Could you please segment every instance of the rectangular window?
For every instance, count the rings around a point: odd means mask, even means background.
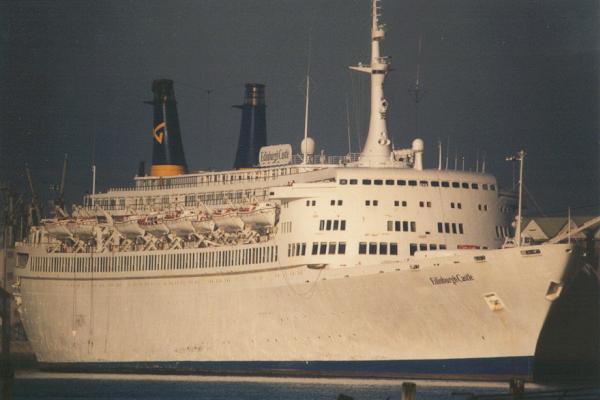
[[[472,189],[478,189],[478,184],[476,183],[472,183],[471,186]]]
[[[428,244],[424,244],[422,243],[420,244],[419,245],[419,250],[422,251],[427,251],[428,246],[426,245]]]
[[[334,220],[333,223],[333,229],[334,231],[339,229],[339,220]]]
[[[440,250],[446,250],[447,248],[445,244],[440,244],[439,246]]]
[[[437,223],[438,233],[443,233],[443,224],[440,222]]]
[[[402,231],[401,226],[401,221],[395,221],[394,224],[395,231]]]
[[[349,183],[351,184],[349,185],[356,185],[358,184],[358,180],[356,179],[350,179]]]
[[[431,186],[434,187],[439,187],[440,183],[439,185],[439,181],[431,181]]]
[[[303,257],[306,253],[306,243],[302,243],[301,246],[301,254]],[[274,250],[274,247],[273,248]]]
[[[328,253],[329,254],[335,254],[336,247],[336,243],[334,242],[329,242]]]
[[[376,179],[373,181],[374,185],[383,185],[383,180],[379,179]]]
[[[448,188],[449,186],[449,182],[447,181],[442,181],[441,184],[442,187]]]
[[[459,209],[463,208],[462,207],[461,203],[457,203],[457,208]]]
[[[373,206],[378,206],[378,200],[373,200]]]
[[[400,204],[401,203],[397,200],[395,201],[394,202],[394,206],[398,207]]]
[[[346,228],[346,222],[345,220],[341,220],[340,223],[340,230],[344,231]]]
[[[415,180],[409,180],[408,183],[409,186],[417,186],[417,181]]]
[[[455,203],[453,202],[451,202],[450,205],[453,210],[455,207]]]
[[[422,201],[419,202],[419,207],[424,207],[424,202]]]
[[[493,191],[495,191],[495,185],[493,184],[490,185],[490,190]]]
[[[452,233],[455,234],[457,233],[457,230],[456,223],[452,223]]]
[[[482,184],[482,189],[484,190],[488,190],[488,185],[486,184]]]
[[[359,254],[366,254],[367,246],[368,245],[364,242],[360,242],[359,245]]]
[[[343,202],[342,200],[337,200],[337,205],[340,206],[344,203]]]
[[[411,221],[410,225],[411,227],[411,232],[416,232],[416,223],[415,221]]]
[[[454,188],[458,188],[460,187],[460,183],[458,182],[452,182],[452,187]]]
[[[469,188],[469,184],[466,182],[462,182],[462,188],[467,189]]]
[[[377,254],[377,243],[373,242],[369,242],[369,254],[372,255]]]
[[[426,205],[428,208],[431,208],[432,204],[429,200],[428,202],[427,200]]]
[[[394,223],[394,221],[387,221],[387,231],[393,231]]]
[[[401,186],[405,186],[406,184],[406,180],[397,180],[397,184]]]
[[[404,232],[408,232],[409,230],[409,225],[408,221],[402,221],[402,225],[403,229],[402,229]]]
[[[459,230],[459,233],[461,234],[465,233],[463,231],[463,224],[461,223],[460,222],[458,226]]]
[[[420,182],[419,180],[419,185],[423,187],[427,187],[428,185],[428,181],[422,180]]]
[[[363,179],[362,182],[363,185],[371,185],[371,180],[369,179]]]
[[[435,244],[430,244],[429,247],[430,250],[437,250],[437,245]]]
[[[379,244],[379,254],[382,255],[387,255],[388,245],[387,243],[383,242]]]
[[[407,202],[406,201],[402,201],[402,206],[405,207],[407,206]]]
[[[326,229],[327,231],[331,230],[332,226],[332,220],[327,220],[326,223]]]
[[[444,223],[445,233],[450,233],[450,224],[448,223]]]
[[[397,243],[390,243],[390,255],[397,255],[398,253],[398,247]]]
[[[345,254],[346,248],[346,243],[344,242],[340,242],[338,245],[338,254]]]
[[[385,179],[385,184],[388,185],[394,185],[394,180],[390,179],[386,180]]]
[[[410,251],[410,254],[411,256],[414,255],[417,250],[417,244],[413,243],[411,243],[409,247]]]
[[[313,242],[312,246],[312,250],[311,254],[314,255],[316,255],[318,252],[318,243],[314,242]]]
[[[335,200],[330,200],[330,205],[333,206],[335,205]]]
[[[370,206],[370,200],[366,200],[365,203],[366,206]]]
[[[340,179],[339,183],[341,184],[339,185],[345,185],[349,182],[348,181],[347,179]]]
[[[322,242],[320,243],[319,254],[322,255],[326,254],[327,248],[327,244],[326,242]]]
[[[319,230],[322,230],[320,231],[324,230],[325,224],[325,220],[320,220]]]

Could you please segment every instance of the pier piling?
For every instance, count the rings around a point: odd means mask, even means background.
[[[401,400],[416,400],[416,384],[412,382],[402,382],[402,387]]]

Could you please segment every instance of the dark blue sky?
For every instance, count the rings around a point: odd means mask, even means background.
[[[67,199],[76,202],[89,187],[94,135],[99,188],[128,185],[141,159],[150,165],[152,109],[141,102],[151,98],[151,80],[158,78],[174,79],[187,161],[191,169],[228,168],[233,164],[241,113],[230,106],[242,102],[244,81],[266,83],[268,143],[292,143],[296,152],[303,133],[303,90],[309,28],[313,36],[310,133],[328,154],[344,154],[347,150],[346,98],[349,104],[353,150],[357,149],[359,136],[366,134],[368,119],[368,77],[348,71],[347,66],[369,60],[370,1],[335,0],[105,1],[0,1],[1,48],[0,68],[2,100],[0,158],[3,180],[11,180],[25,192],[23,165],[31,164],[38,190],[48,197],[48,185],[58,182],[63,154],[70,154]],[[599,13],[597,0],[525,0],[391,1],[382,2],[388,33],[382,52],[392,57],[394,71],[387,77],[386,92],[389,101],[388,128],[396,147],[407,147],[416,135],[416,108],[408,93],[416,74],[418,36],[422,35],[421,77],[425,92],[419,107],[419,134],[426,141],[426,168],[437,165],[436,140],[450,141],[451,166],[455,152],[466,157],[466,166],[473,169],[477,152],[487,153],[487,166],[506,188],[511,186],[512,168],[503,158],[522,148],[527,151],[526,188],[546,213],[557,213],[571,206],[582,212],[597,212],[599,193],[598,77],[599,73]],[[209,114],[207,108],[207,89],[212,89]]]

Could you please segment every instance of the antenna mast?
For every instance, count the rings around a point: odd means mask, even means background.
[[[380,13],[379,0],[372,0],[371,57],[371,64],[367,65],[359,64],[350,68],[357,71],[371,74],[371,104],[369,129],[366,141],[360,156],[359,164],[365,166],[370,166],[385,165],[389,163],[391,150],[390,145],[390,141],[387,134],[386,117],[388,103],[384,96],[383,84],[390,67],[390,62],[389,57],[380,55],[380,43],[385,37],[385,25],[379,22]]]
[[[303,164],[307,163],[308,134],[308,123],[309,107],[310,85],[310,67],[311,49],[312,39],[311,30],[309,30],[308,51],[308,57],[306,77],[306,84],[305,107],[304,135],[304,142],[303,157]]]

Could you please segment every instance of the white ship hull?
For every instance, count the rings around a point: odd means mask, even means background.
[[[538,337],[554,296],[547,296],[551,282],[564,282],[570,253],[566,245],[539,246],[542,254],[531,256],[521,254],[524,248],[460,252],[450,256],[358,267],[311,269],[303,265],[282,268],[267,264],[248,266],[126,273],[65,273],[58,277],[34,272],[20,273],[21,312],[28,336],[39,361],[44,364],[66,367],[125,368],[133,366],[190,368],[215,372],[291,373],[296,370],[312,373],[391,376],[411,374],[460,375],[475,369],[480,374],[489,374],[529,375]],[[474,261],[477,255],[485,255],[486,261]],[[489,302],[491,292],[496,296]]]

